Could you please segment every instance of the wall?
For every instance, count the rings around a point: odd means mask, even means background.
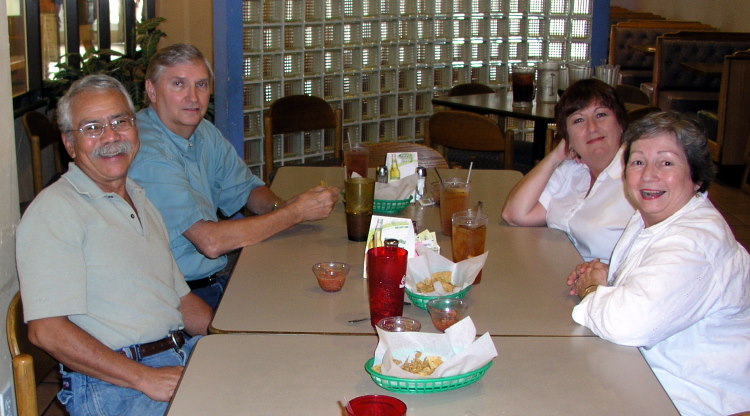
[[[0,196],[0,260],[0,308],[2,320],[2,339],[0,349],[0,392],[5,390],[11,384],[12,376],[12,364],[5,335],[5,318],[8,304],[18,288],[15,258],[15,232],[19,217],[18,186],[16,167],[16,157],[13,113],[11,91],[10,71],[8,65],[0,65],[0,131],[5,133],[0,135]],[[8,39],[8,33],[6,7],[6,2],[0,0],[0,39]],[[0,62],[9,62],[9,42],[0,42]]]
[[[750,32],[750,20],[748,16],[750,9],[750,2],[746,0],[716,0],[712,1],[700,0],[611,0],[611,5],[624,7],[636,11],[646,11],[661,15],[671,20],[690,20],[699,21],[714,26],[723,31]]]
[[[213,64],[212,0],[156,0],[156,16],[165,17],[166,21],[159,26],[168,36],[161,40],[160,47],[176,43],[190,43],[199,48],[209,61]]]

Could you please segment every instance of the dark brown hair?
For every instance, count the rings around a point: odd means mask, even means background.
[[[618,98],[614,88],[604,82],[594,78],[579,80],[566,89],[555,107],[555,112],[557,132],[558,137],[567,139],[568,135],[566,122],[568,117],[572,114],[587,107],[593,103],[598,103],[608,108],[613,111],[619,124],[623,130],[627,127],[627,114],[625,108]]]

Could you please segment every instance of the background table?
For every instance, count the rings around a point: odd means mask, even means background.
[[[382,389],[374,383],[364,369],[365,362],[374,354],[377,336],[347,336],[234,334],[206,336],[198,342],[168,411],[168,415],[341,415],[340,401],[368,394],[385,394],[397,397],[408,405],[408,416],[551,415],[677,415],[676,410],[637,349],[617,346],[597,338],[575,337],[492,337],[499,354],[492,366],[481,380],[462,389],[432,394],[399,394]]]
[[[534,135],[532,151],[532,161],[541,160],[544,156],[544,149],[548,124],[556,122],[554,111],[555,103],[543,103],[533,99],[531,107],[523,108],[513,106],[512,93],[506,89],[502,89],[498,92],[493,94],[479,94],[450,97],[446,96],[433,98],[432,103],[436,105],[441,105],[454,109],[475,112],[483,114],[495,114],[505,117],[510,117],[534,121]]]
[[[244,248],[210,327],[212,333],[231,332],[348,334],[374,334],[368,318],[353,325],[347,321],[369,317],[366,280],[362,278],[365,243],[348,242],[343,204],[338,203],[328,220],[298,225],[260,244]],[[520,178],[519,172],[494,170],[472,172],[472,199],[484,198],[491,221],[488,226],[486,247],[490,253],[484,268],[482,282],[471,290],[466,298],[470,303],[470,313],[480,333],[489,332],[493,335],[527,335],[592,336],[591,332],[571,320],[570,313],[578,299],[567,294],[565,276],[582,259],[563,232],[543,227],[529,228],[500,225],[499,210],[509,190]],[[324,179],[331,185],[343,180],[342,168],[295,168],[280,168],[272,187],[283,197],[288,197]],[[345,261],[353,267],[342,291],[333,293],[324,292],[319,288],[311,270],[313,264],[322,261]],[[436,231],[443,256],[451,257],[450,239],[440,234],[438,207],[410,206],[402,214],[416,219],[419,227]],[[423,330],[434,331],[427,312],[412,305],[405,306],[403,314],[418,319],[423,325]],[[441,175],[453,174],[464,176],[466,171],[446,169]]]

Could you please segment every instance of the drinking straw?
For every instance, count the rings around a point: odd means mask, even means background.
[[[470,164],[467,176],[466,182],[467,184],[470,183],[470,177],[473,165],[473,161],[471,161]]]
[[[438,170],[436,166],[434,169],[440,183],[442,184],[442,180],[441,175],[440,175]]]

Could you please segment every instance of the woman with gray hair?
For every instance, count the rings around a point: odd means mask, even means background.
[[[737,242],[724,219],[708,199],[705,192],[714,176],[714,169],[702,130],[694,120],[677,113],[654,113],[632,124],[625,133],[625,191],[636,210],[615,248],[609,266],[598,262],[582,263],[568,276],[567,283],[582,300],[572,311],[572,319],[613,343],[638,347],[682,415],[725,415],[750,409],[750,262],[748,252]]]

